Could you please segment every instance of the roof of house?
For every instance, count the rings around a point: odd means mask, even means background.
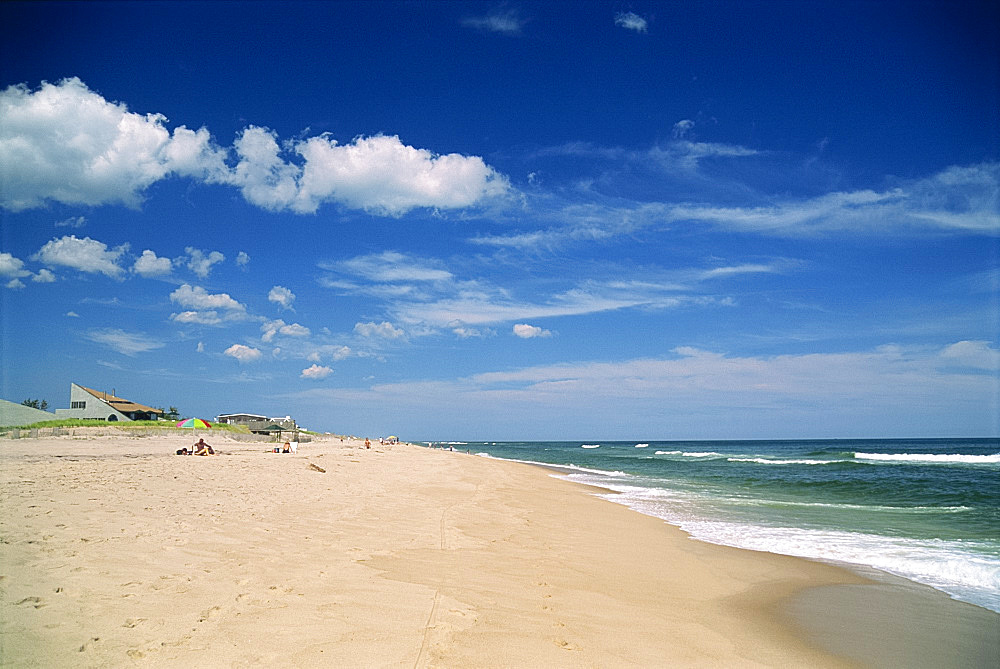
[[[135,412],[154,413],[159,414],[163,413],[162,410],[144,405],[100,391],[80,386],[81,388],[95,397],[107,403],[120,412],[124,413]]]

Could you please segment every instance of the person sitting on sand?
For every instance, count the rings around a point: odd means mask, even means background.
[[[198,442],[194,446],[194,450],[193,454],[196,455],[206,456],[216,454],[212,447],[205,442],[203,438],[200,438]]]
[[[290,453],[291,449],[290,442],[286,441],[283,446],[281,452],[284,453]]]

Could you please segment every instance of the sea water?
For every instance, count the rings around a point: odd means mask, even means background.
[[[569,479],[613,490],[606,498],[680,527],[696,539],[736,547],[872,567],[937,588],[958,599],[1000,612],[1000,439],[936,439],[932,440],[870,440],[663,442],[647,440],[623,442],[471,442],[458,447],[482,455],[559,467]]]

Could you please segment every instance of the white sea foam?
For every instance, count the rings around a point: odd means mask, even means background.
[[[964,464],[1000,464],[1000,453],[984,455],[952,454],[933,454],[921,453],[899,454],[871,453],[857,452],[853,456],[859,460],[866,460],[890,462],[931,464],[949,464],[953,463]]]
[[[967,541],[921,540],[851,532],[789,527],[772,527],[706,519],[702,514],[701,506],[690,493],[626,486],[611,486],[621,494],[604,496],[610,500],[624,504],[637,511],[663,519],[689,533],[693,538],[710,543],[814,559],[828,560],[872,567],[937,588],[956,598],[1000,612],[1000,557],[975,550],[976,546]],[[897,507],[875,507],[875,510],[897,510]],[[947,507],[954,512],[965,507]],[[911,511],[899,506],[897,511]]]
[[[647,443],[637,443],[639,444],[635,444],[635,448],[645,448],[649,447],[649,444]]]
[[[595,449],[600,447],[600,445],[598,444],[585,444],[581,445],[581,448],[588,449]]]
[[[726,460],[730,462],[746,462],[769,465],[782,465],[793,464],[810,465],[833,464],[847,462],[851,460],[824,460],[802,459],[774,459],[741,457],[733,457]]]
[[[679,455],[683,457],[703,458],[716,457],[723,457],[723,454],[716,452],[708,451],[710,452],[691,452],[676,450],[670,451],[656,451],[655,455]]]

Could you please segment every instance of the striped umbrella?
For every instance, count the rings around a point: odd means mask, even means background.
[[[176,427],[187,428],[211,428],[211,423],[199,418],[190,418],[188,419],[182,420],[176,423]]]

